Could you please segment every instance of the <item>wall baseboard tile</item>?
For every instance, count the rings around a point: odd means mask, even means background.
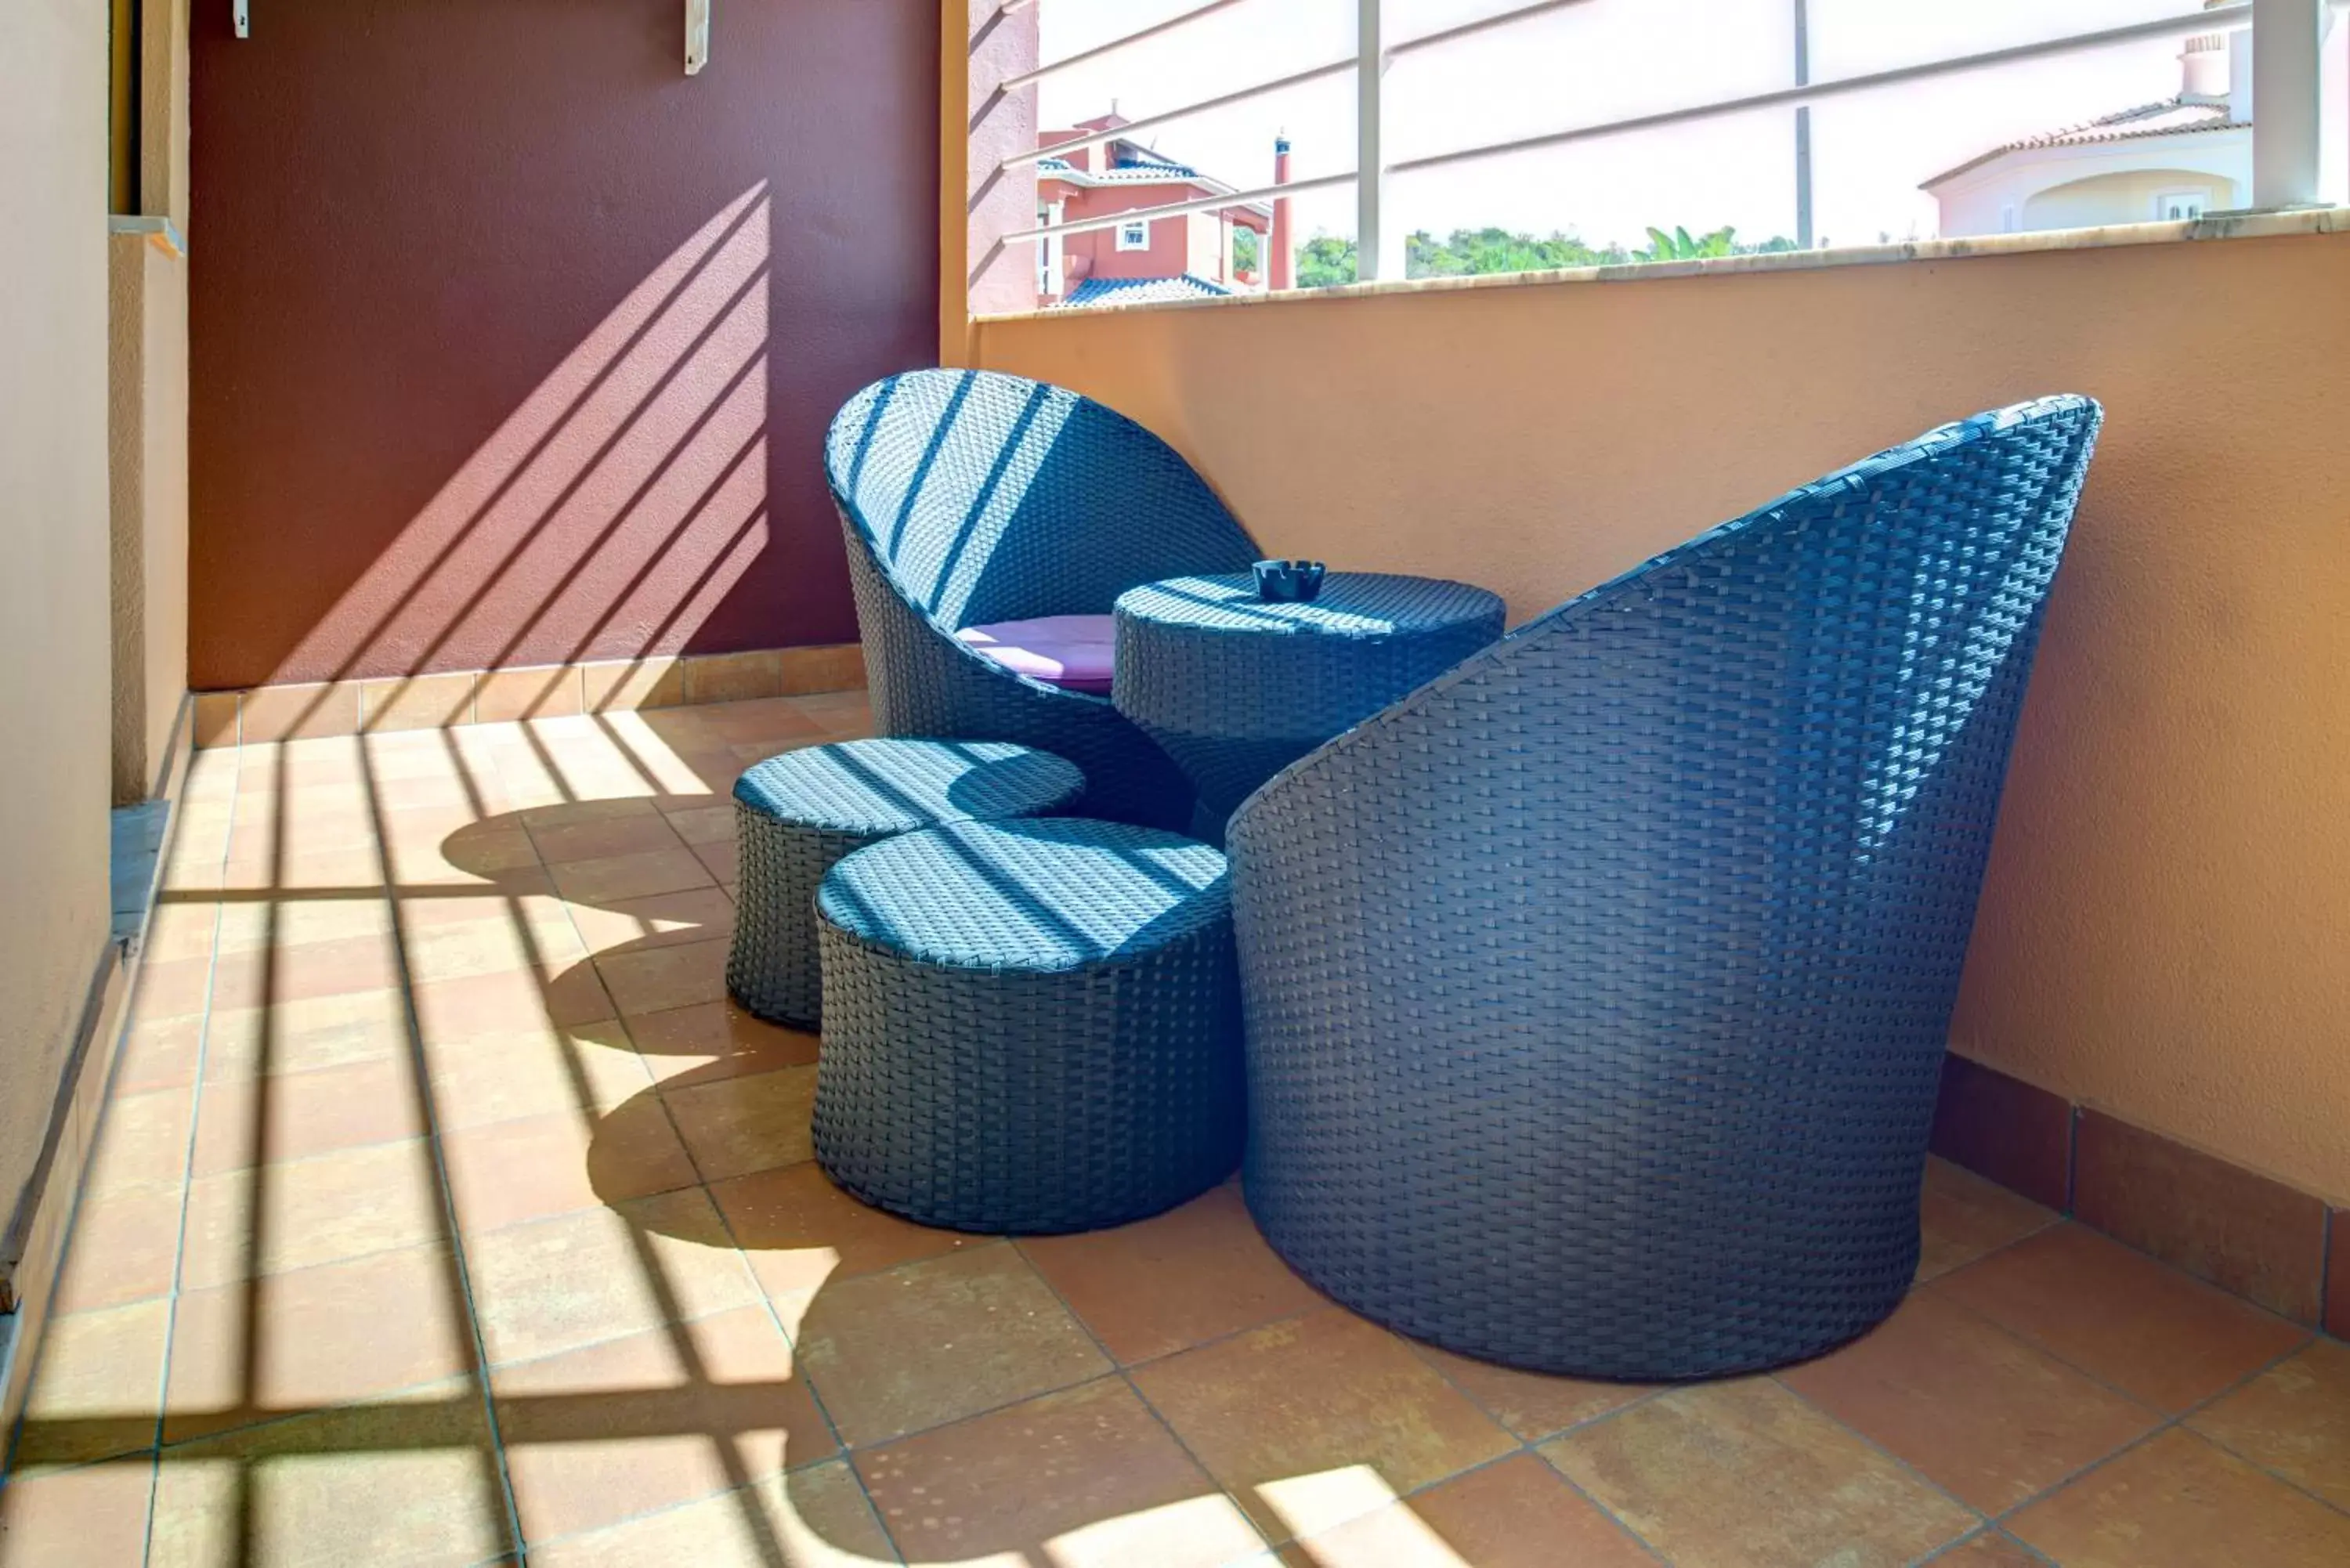
[[[194,744],[199,749],[260,742],[448,727],[541,718],[675,707],[858,690],[866,684],[861,646],[851,643],[702,656],[666,657],[273,686],[194,694]]]
[[[2218,1287],[2297,1323],[2350,1338],[2350,1211],[2240,1165],[1954,1054],[1946,1058],[1931,1145],[1934,1152]]]
[[[2061,1213],[2072,1210],[2072,1106],[2064,1098],[1956,1054],[1945,1058],[1932,1137],[1933,1151]]]

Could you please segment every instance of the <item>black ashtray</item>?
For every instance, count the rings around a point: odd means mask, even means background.
[[[1319,596],[1326,572],[1326,563],[1310,560],[1274,559],[1256,562],[1253,568],[1260,600],[1266,602],[1311,602]]]

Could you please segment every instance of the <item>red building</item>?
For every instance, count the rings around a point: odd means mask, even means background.
[[[1235,202],[1229,206],[1116,225],[1046,239],[1038,244],[1038,305],[1080,306],[1105,302],[1218,296],[1263,290],[1267,265],[1274,266],[1274,286],[1287,286],[1279,253],[1289,244],[1284,203]],[[1081,222],[1235,193],[1238,188],[1125,139],[1043,160],[1037,166],[1040,226]],[[1120,128],[1128,122],[1112,113],[1070,128],[1042,131],[1040,147]],[[1235,254],[1243,230],[1253,236],[1254,265],[1243,271]],[[1286,175],[1287,143],[1279,143],[1276,179]]]

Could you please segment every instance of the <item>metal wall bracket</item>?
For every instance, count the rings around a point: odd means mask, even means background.
[[[698,75],[710,59],[711,18],[712,0],[685,0],[684,70],[687,76]]]
[[[234,36],[241,39],[250,37],[249,0],[232,0]]]

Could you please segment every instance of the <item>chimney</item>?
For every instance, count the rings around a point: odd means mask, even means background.
[[[1265,270],[1268,292],[1286,292],[1295,288],[1295,242],[1291,199],[1284,197],[1274,200]],[[1290,183],[1291,144],[1284,132],[1276,138],[1274,183],[1278,186]]]
[[[2230,55],[2226,36],[2214,34],[2188,38],[2180,60],[2182,67],[2181,99],[2188,102],[2215,104],[2227,102],[2230,90]]]

